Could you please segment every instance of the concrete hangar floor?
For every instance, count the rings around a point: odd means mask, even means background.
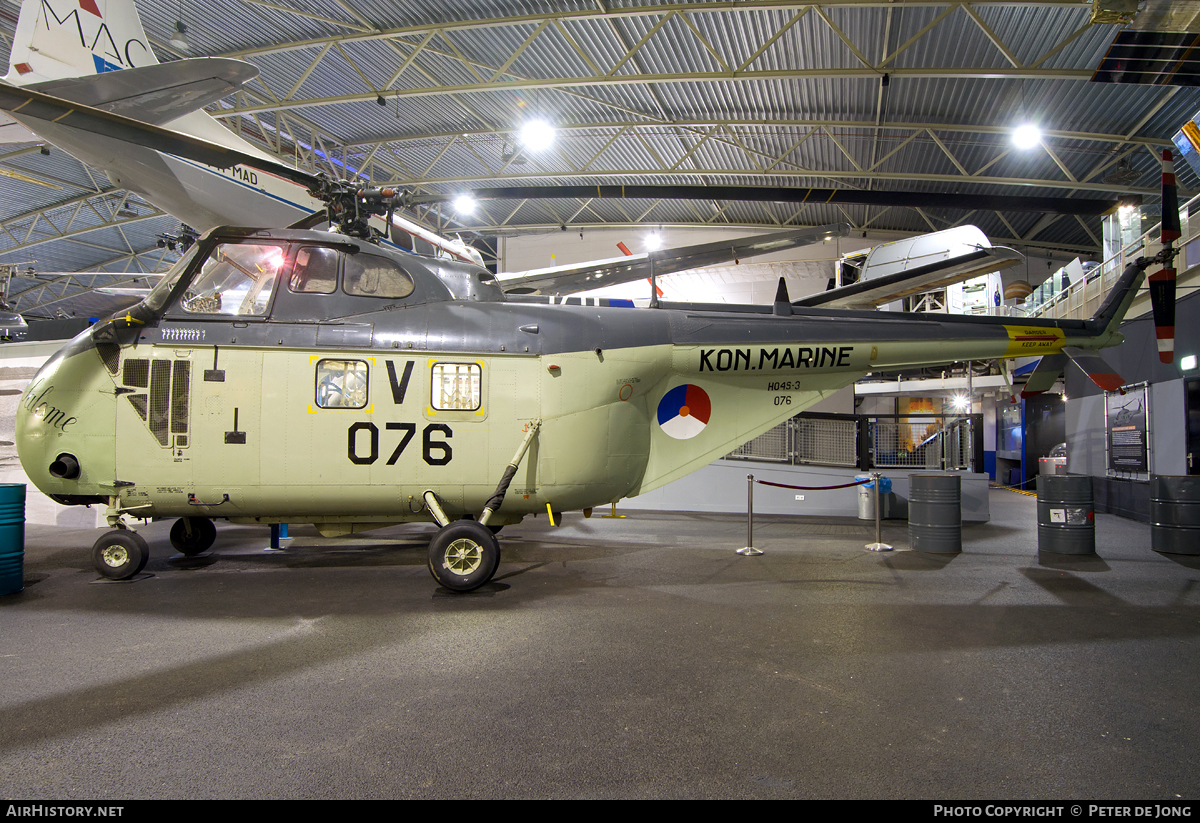
[[[745,542],[745,521],[734,516],[626,512],[627,520],[571,517],[556,530],[539,517],[502,533],[503,561],[494,583],[466,597],[438,590],[425,569],[427,526],[398,527],[334,544],[301,527],[285,553],[267,554],[267,529],[221,525],[217,549],[197,562],[171,555],[166,521],[148,525],[151,576],[129,583],[97,583],[88,555],[97,531],[31,525],[28,530],[25,592],[0,598],[0,790],[5,798],[1079,798],[1174,799],[1200,796],[1195,744],[1200,737],[1200,589],[1195,561],[1152,553],[1148,525],[1097,514],[1098,557],[1038,556],[1033,498],[993,489],[991,523],[964,526],[964,553],[945,557],[909,551],[902,521],[885,526],[893,554],[867,552],[874,525],[843,518],[756,517],[757,559],[734,554]]]

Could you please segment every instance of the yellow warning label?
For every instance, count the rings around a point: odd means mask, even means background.
[[[1039,355],[1058,351],[1063,345],[1065,334],[1061,329],[1041,327],[1007,326],[1004,326],[1009,336],[1009,346],[1005,353],[1005,357],[1014,357],[1028,355]]]
[[[1194,149],[1200,152],[1200,132],[1195,121],[1188,121],[1182,128],[1182,132],[1188,139]]]

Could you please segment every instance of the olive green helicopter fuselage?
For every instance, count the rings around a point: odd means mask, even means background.
[[[443,527],[486,511],[492,525],[517,523],[528,514],[584,509],[639,495],[689,473],[872,371],[949,362],[1047,354],[1112,345],[1121,339],[1115,330],[1142,275],[1132,267],[1096,319],[1039,321],[794,308],[785,298],[771,307],[666,304],[647,310],[600,299],[504,295],[489,272],[472,264],[412,255],[332,233],[219,228],[202,237],[142,303],[81,333],[41,368],[20,399],[15,434],[21,463],[36,487],[64,504],[104,504],[114,527],[128,518],[181,517],[188,526],[208,517],[257,523],[310,522],[328,536],[406,521],[438,521]]]

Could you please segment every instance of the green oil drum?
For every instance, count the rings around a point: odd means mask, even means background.
[[[1175,554],[1200,555],[1200,476],[1167,476],[1155,475],[1151,477],[1150,494],[1151,546],[1154,551]]]
[[[1074,475],[1040,475],[1037,479],[1038,540],[1039,551],[1071,555],[1095,555],[1095,525],[1092,481],[1090,476]]]
[[[909,537],[911,550],[935,553],[957,553],[962,551],[961,511],[961,478],[957,475],[936,475],[910,474]]]
[[[0,595],[17,593],[23,590],[23,571],[26,485],[18,483],[0,483]]]

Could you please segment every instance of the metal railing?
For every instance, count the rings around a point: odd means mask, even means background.
[[[1104,260],[1101,265],[1045,302],[1032,308],[1028,316],[1062,319],[1070,318],[1085,319],[1093,315],[1120,277],[1128,263],[1140,256],[1153,256],[1162,248],[1159,239],[1161,228],[1161,221],[1132,242],[1122,247],[1118,253]],[[1194,207],[1200,211],[1200,193],[1186,202],[1180,210],[1188,216],[1187,229],[1183,237],[1174,246],[1183,250],[1184,263],[1176,266],[1181,274],[1189,267],[1185,261],[1192,256],[1187,248],[1190,243],[1200,239],[1200,220],[1194,221],[1190,219]]]
[[[961,416],[936,414],[876,416],[802,413],[775,427],[728,454],[725,459],[852,468],[865,471],[874,468],[898,468],[981,471],[982,415]]]

